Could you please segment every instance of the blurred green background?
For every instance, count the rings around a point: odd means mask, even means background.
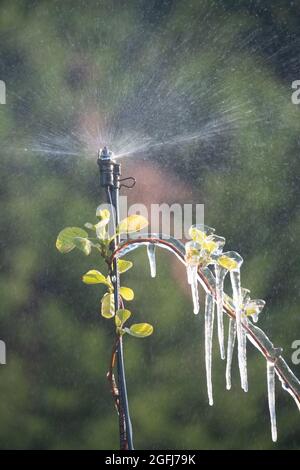
[[[0,449],[118,449],[118,422],[106,378],[112,340],[111,324],[98,315],[102,289],[81,284],[81,274],[93,267],[101,266],[97,258],[74,253],[64,257],[55,250],[56,234],[65,226],[80,226],[94,219],[95,209],[101,199],[94,153],[91,159],[64,154],[64,149],[77,147],[72,140],[82,120],[95,122],[98,110],[127,132],[135,128],[160,139],[205,128],[222,109],[238,108],[237,124],[223,126],[209,137],[185,146],[161,148],[148,155],[147,164],[155,163],[155,172],[172,171],[189,191],[193,202],[205,203],[205,222],[226,238],[228,247],[244,255],[243,285],[251,290],[253,297],[268,301],[259,323],[277,345],[283,347],[285,358],[299,377],[300,366],[291,365],[292,342],[300,337],[299,294],[299,165],[300,107],[291,103],[291,81],[299,79],[299,2],[134,0],[130,1],[0,1],[0,79],[7,83],[7,105],[0,105],[0,215],[0,338],[7,343],[7,364],[0,367]],[[158,277],[150,280],[145,252],[131,255],[136,267],[125,275],[125,284],[135,289],[136,297],[131,307],[137,319],[154,323],[155,335],[143,341],[127,338],[125,346],[127,378],[136,449],[294,449],[300,446],[300,415],[293,401],[277,383],[278,444],[271,441],[266,389],[266,365],[261,355],[249,344],[249,393],[241,392],[235,356],[232,391],[225,391],[225,365],[220,359],[215,339],[213,370],[215,405],[209,408],[206,391],[203,318],[193,316],[188,285],[178,288],[177,276],[184,284],[182,267],[176,272],[168,254],[158,253]],[[146,160],[128,158],[131,174]],[[49,152],[34,151],[41,141],[50,146]],[[175,203],[180,197],[175,186],[168,199]],[[60,155],[51,150],[51,144],[62,150]]]

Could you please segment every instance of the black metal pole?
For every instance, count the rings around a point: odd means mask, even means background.
[[[105,189],[107,201],[111,206],[115,230],[119,223],[119,196],[121,169],[120,165],[112,160],[110,152],[105,148],[99,153],[97,162],[100,170],[100,185]],[[133,450],[132,428],[130,419],[124,362],[123,345],[122,337],[120,336],[117,351],[117,364],[118,376],[119,398],[120,409],[119,414],[120,444],[121,449]],[[112,267],[111,277],[114,288],[114,293],[115,311],[120,308],[120,303],[119,290],[120,284],[117,259],[114,259]],[[112,243],[112,249],[115,250],[121,240],[118,234]]]

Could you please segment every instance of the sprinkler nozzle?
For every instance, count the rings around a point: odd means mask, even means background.
[[[98,156],[99,159],[108,160],[110,160],[111,159],[113,155],[111,151],[110,152],[106,145],[101,149],[99,149]]]
[[[98,157],[97,161],[100,171],[100,185],[105,188],[110,187],[119,188],[120,170],[120,164],[117,164],[113,159],[113,153],[105,146],[98,151]]]

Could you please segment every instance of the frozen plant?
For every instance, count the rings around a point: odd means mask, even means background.
[[[251,299],[249,290],[242,287],[240,270],[244,259],[234,251],[223,252],[225,239],[215,234],[212,228],[205,226],[192,226],[189,232],[191,239],[185,246],[177,240],[160,234],[140,235],[136,233],[147,226],[148,222],[144,217],[137,215],[130,216],[119,223],[114,234],[108,234],[109,210],[97,210],[96,214],[99,219],[96,224],[87,223],[85,227],[90,231],[90,236],[86,230],[75,227],[68,227],[59,233],[56,243],[57,249],[63,253],[68,253],[76,247],[88,256],[92,249],[97,250],[106,263],[108,271],[105,275],[94,269],[84,274],[82,279],[85,284],[104,284],[107,290],[101,301],[101,315],[105,318],[114,320],[115,335],[108,375],[114,400],[120,419],[124,413],[119,400],[120,393],[114,374],[118,346],[125,334],[141,338],[151,335],[153,331],[152,325],[145,323],[135,323],[128,327],[124,326],[132,315],[131,311],[125,308],[124,301],[131,301],[134,296],[133,290],[128,287],[120,286],[119,291],[121,309],[115,309],[114,287],[111,276],[116,262],[120,275],[132,267],[132,262],[122,259],[126,254],[140,247],[146,247],[152,278],[156,275],[155,251],[157,246],[170,251],[186,266],[188,282],[191,287],[194,313],[199,314],[199,300],[198,287],[202,287],[206,296],[205,303],[205,361],[209,404],[213,406],[212,369],[212,345],[214,326],[214,313],[216,305],[218,339],[221,358],[225,360],[224,315],[229,317],[226,366],[226,389],[231,389],[231,369],[235,343],[237,338],[238,360],[242,390],[248,392],[247,365],[247,343],[248,339],[261,353],[267,362],[267,390],[270,415],[272,440],[277,441],[275,402],[275,379],[277,374],[283,389],[292,396],[300,411],[300,382],[283,359],[281,348],[275,348],[265,333],[255,325],[265,304],[261,299]],[[231,296],[224,291],[224,281],[228,272],[231,284]],[[126,426],[131,428],[131,422],[127,419]],[[126,240],[122,240],[122,234],[127,234]],[[125,441],[128,429],[124,429]]]

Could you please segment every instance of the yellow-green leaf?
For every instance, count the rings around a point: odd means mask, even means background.
[[[202,244],[206,237],[206,236],[205,232],[201,231],[202,230],[195,228],[197,227],[190,227],[189,231],[189,235],[193,241],[197,242],[198,243]]]
[[[134,264],[130,261],[125,260],[121,259],[117,259],[119,260],[117,261],[119,273],[121,274],[129,270],[133,265]]]
[[[101,209],[101,206],[99,206],[96,211],[96,216],[99,217],[101,221],[104,221],[108,223],[110,219],[110,211],[107,209]]]
[[[115,314],[114,295],[111,293],[105,293],[101,301],[101,315],[105,318],[109,319],[113,317]]]
[[[122,326],[130,317],[131,316],[131,312],[129,310],[125,309],[119,309],[118,311],[117,309],[115,320],[118,327]]]
[[[119,292],[121,296],[122,296],[124,300],[129,301],[133,300],[134,298],[134,294],[133,290],[127,287],[120,287]]]
[[[237,252],[231,251],[224,253],[218,257],[218,264],[226,269],[230,271],[235,270],[240,267],[243,262],[243,259]]]
[[[76,227],[68,227],[64,229],[59,233],[59,234],[56,241],[56,248],[62,253],[67,253],[71,251],[75,248],[76,244],[74,241],[79,238],[80,238],[84,239],[88,237],[88,233],[84,230],[80,228]]]
[[[235,269],[238,267],[238,263],[234,260],[225,255],[223,255],[218,258],[218,264],[223,267],[230,271]]]
[[[147,323],[140,323],[136,324],[133,324],[129,329],[127,328],[124,330],[128,333],[133,336],[141,338],[149,336],[153,333],[153,326]]]
[[[91,251],[92,245],[92,243],[86,238],[77,237],[75,238],[74,239],[74,245],[79,249],[85,253],[83,254],[89,255]]]
[[[89,271],[83,275],[82,281],[87,284],[104,284],[111,288],[112,286],[110,282],[108,280],[103,274],[96,270],[91,270]]]
[[[140,215],[134,214],[122,220],[119,225],[117,231],[119,233],[130,233],[139,231],[148,226],[148,222],[146,218]]]

